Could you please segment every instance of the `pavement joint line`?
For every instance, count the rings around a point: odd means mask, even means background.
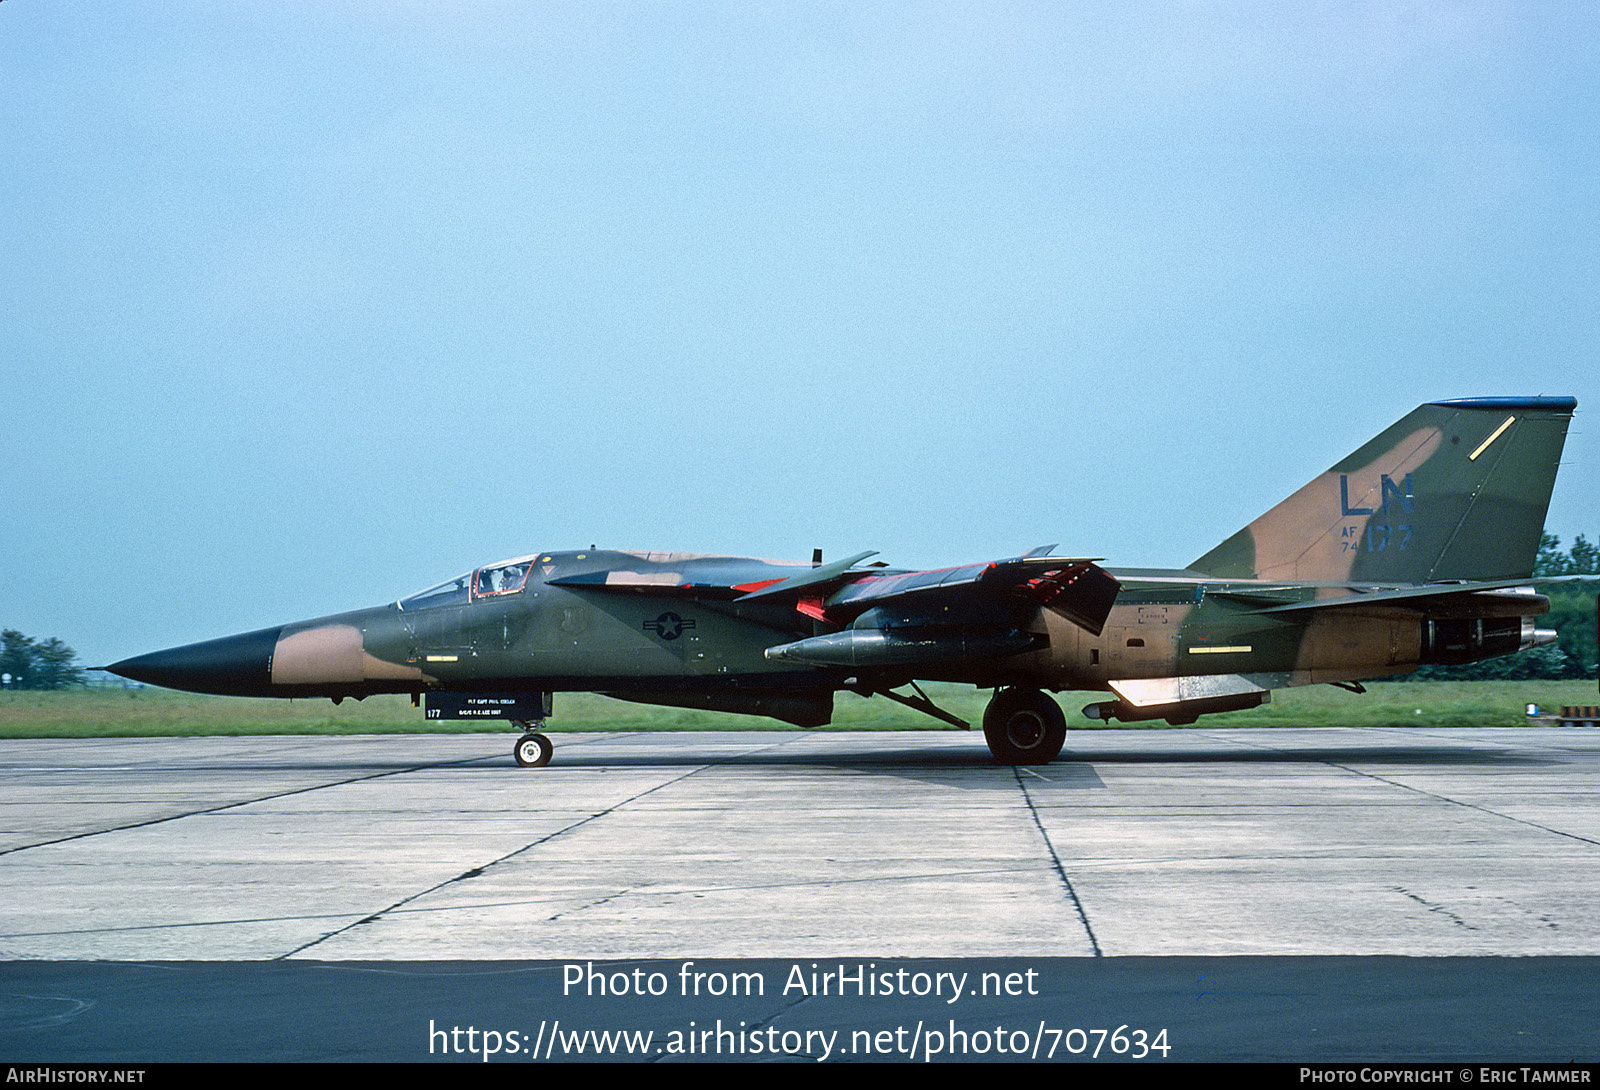
[[[375,922],[388,913],[400,910],[407,904],[458,881],[481,874],[488,869],[619,810],[633,802],[687,779],[717,765],[707,763],[649,788],[606,809],[589,815],[502,856],[408,896],[387,907],[366,915],[352,923],[325,934],[292,950],[279,955],[271,960],[285,960],[367,922]],[[785,736],[770,744],[758,747],[758,750],[772,749],[795,742],[796,736]]]
[[[132,932],[274,923],[322,919],[334,919],[364,916],[364,912],[331,912],[325,913],[236,918],[215,920],[137,924],[113,927],[72,929],[62,930],[0,934],[0,940],[21,939],[73,935],[115,934]]]
[[[1104,955],[1084,908],[1066,871],[1019,772],[1020,765],[1013,768],[1017,786],[1022,795],[1037,830],[1050,854],[1053,868],[1064,888],[1079,918],[1091,946],[1092,955],[1098,958]]]
[[[463,879],[474,872],[478,873],[615,812],[628,804],[696,774],[708,766],[702,766],[652,786],[603,810],[595,812],[545,835],[508,853],[407,896],[388,906],[366,915],[352,923],[325,934],[277,956],[270,960],[285,960],[364,923],[377,921],[389,912],[393,912],[418,899]]]
[[[576,829],[598,820],[614,813],[627,805],[655,792],[662,791],[673,784],[681,783],[692,776],[698,775],[709,768],[717,768],[723,766],[716,763],[703,763],[697,768],[692,768],[684,773],[650,787],[611,806],[592,814],[543,836],[529,844],[524,845],[513,852],[508,852],[495,860],[491,860],[443,881],[405,897],[386,908],[379,909],[357,920],[352,924],[348,924],[344,926],[301,945],[272,959],[281,962],[322,943],[363,924],[372,924],[391,912],[397,912],[408,904],[445,887],[468,877],[474,877],[481,876],[486,871],[497,864],[512,860],[524,852],[529,852],[540,845],[545,844]],[[780,746],[788,746],[804,736],[784,735],[776,741],[765,746],[757,746],[757,752],[766,749],[776,749]],[[482,757],[474,757],[474,760],[483,760]],[[619,896],[618,892],[609,896]]]
[[[293,921],[351,919],[362,922],[386,915],[433,914],[558,903],[566,898],[552,897],[547,899],[523,898],[512,900],[474,902],[447,906],[409,906],[403,901],[398,906],[377,913],[367,910],[140,924],[113,927],[0,933],[0,941],[70,935],[115,934],[129,932],[233,926]],[[1019,868],[1006,866],[967,870],[930,871],[907,874],[795,882],[748,883],[736,885],[635,887],[611,893],[590,903],[597,904],[630,893],[664,896],[699,894],[735,893],[768,889],[790,889],[857,884],[879,884],[994,875],[1015,875],[1033,870],[1046,871],[1054,868],[1037,867]],[[431,888],[437,889],[459,879],[459,875]]]
[[[995,867],[975,869],[930,871],[898,875],[876,875],[864,878],[822,879],[811,881],[744,883],[736,885],[659,887],[638,887],[622,892],[636,892],[659,896],[718,893],[736,893],[756,890],[793,889],[861,884],[878,884],[993,875],[1013,875],[1036,870],[1042,872],[1056,869],[1043,867]],[[451,907],[503,907],[525,902],[487,902],[476,905]],[[412,912],[431,911],[445,911],[442,909],[407,909]]]
[[[40,772],[81,773],[195,771],[233,771],[225,760],[194,762],[177,765],[155,761],[142,761],[117,765],[24,765],[0,764],[0,777],[15,773],[36,773]],[[304,735],[260,735],[148,736],[150,740],[182,740],[192,738],[207,738],[250,741],[258,740],[295,741],[294,750],[314,749],[319,741],[335,739],[370,738],[473,738],[482,735],[425,735],[421,734],[373,735],[338,735],[308,734]],[[588,732],[553,732],[561,736],[565,745],[598,744],[614,738],[634,738],[651,732],[616,733]],[[491,753],[392,770],[379,774],[391,774],[486,761],[498,760],[507,754]],[[147,736],[117,736],[104,740],[120,742],[143,739]],[[61,741],[69,739],[30,739],[0,738],[0,741]]]
[[[1330,760],[1323,760],[1318,763],[1410,792],[1450,805],[1457,806],[1593,846],[1600,847],[1600,841],[1540,824],[1536,822],[1500,812],[1479,804],[1449,797]],[[1277,752],[1276,747],[1240,739],[1238,743]]]
[[[1479,804],[1451,798],[1421,788],[1391,780],[1382,776],[1330,762],[1324,762],[1331,766],[1442,802],[1476,811],[1508,821],[1600,848],[1600,841],[1540,824],[1529,820],[1502,813]]]
[[[487,759],[481,756],[450,761],[429,763],[401,769],[395,769],[276,792],[211,807],[169,815],[112,827],[77,833],[35,843],[0,849],[0,856],[107,834],[143,828],[178,820],[217,813],[263,802],[361,782],[422,771],[431,768],[470,763]]]

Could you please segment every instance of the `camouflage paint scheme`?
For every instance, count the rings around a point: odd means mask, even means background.
[[[528,695],[590,690],[642,702],[765,715],[806,727],[826,724],[837,690],[884,695],[950,722],[915,686],[917,680],[955,681],[998,690],[985,716],[985,734],[996,757],[1009,763],[1043,763],[1057,756],[1065,736],[1065,717],[1045,691],[1108,689],[1111,699],[1083,709],[1090,718],[1187,722],[1204,713],[1256,706],[1277,687],[1363,679],[1405,673],[1426,662],[1463,662],[1515,651],[1554,638],[1532,624],[1549,602],[1527,587],[1574,402],[1573,398],[1473,398],[1423,405],[1183,570],[1106,569],[1088,558],[1054,558],[1045,547],[1013,559],[925,573],[861,565],[871,552],[825,564],[689,554],[597,550],[537,553],[484,567],[400,602],[139,656],[108,668],[127,677],[192,691],[261,696],[359,698],[376,693]],[[540,765],[550,757],[538,713],[523,720],[517,760]]]

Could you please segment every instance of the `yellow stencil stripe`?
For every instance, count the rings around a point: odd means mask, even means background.
[[[1515,420],[1514,415],[1506,418],[1492,434],[1469,455],[1469,461],[1475,461]]]

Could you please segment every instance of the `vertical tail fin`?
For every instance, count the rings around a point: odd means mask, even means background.
[[[1322,582],[1422,583],[1445,580],[1519,578],[1531,574],[1564,440],[1577,401],[1570,397],[1464,399],[1424,404],[1188,567],[1217,577]]]

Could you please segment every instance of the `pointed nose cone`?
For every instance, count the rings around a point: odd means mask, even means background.
[[[124,660],[106,667],[108,671],[130,679],[168,688],[211,694],[251,696],[272,696],[270,671],[273,652],[282,626],[164,650]]]

